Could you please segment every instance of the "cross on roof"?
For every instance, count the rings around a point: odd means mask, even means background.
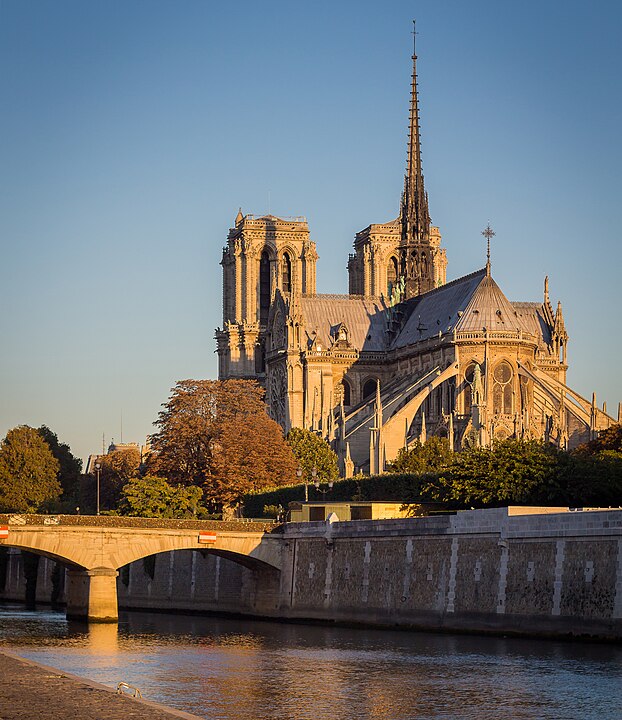
[[[491,238],[495,236],[495,233],[490,226],[489,222],[486,227],[481,234],[486,238],[487,242],[487,265],[486,263],[487,274],[490,274],[490,242]]]

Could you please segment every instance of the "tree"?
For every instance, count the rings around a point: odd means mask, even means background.
[[[116,507],[120,499],[123,486],[131,479],[136,478],[139,474],[141,462],[141,452],[135,448],[127,448],[120,450],[115,450],[99,457],[98,462],[100,466],[100,501],[102,506],[111,509]]]
[[[591,456],[599,454],[600,452],[607,451],[622,453],[622,424],[617,423],[600,432],[597,438],[585,444],[579,446],[573,453],[574,455]]]
[[[568,504],[576,506],[619,506],[622,502],[622,425],[616,424],[599,433],[597,438],[577,448],[571,453],[567,462],[565,475]]]
[[[60,442],[56,434],[46,426],[42,425],[37,431],[50,448],[51,452],[57,460],[60,466],[58,478],[62,488],[62,499],[67,501],[73,505],[77,501],[79,490],[82,467],[82,461],[74,456],[71,452],[69,445]]]
[[[196,517],[199,511],[202,494],[201,489],[195,486],[173,486],[168,483],[165,478],[149,475],[142,478],[135,478],[122,487],[121,498],[118,509],[121,514],[139,517],[164,518],[189,518]]]
[[[278,424],[268,417],[263,399],[263,391],[256,382],[245,380],[212,381],[206,380],[183,380],[175,385],[155,424],[159,431],[151,437],[152,454],[148,462],[149,471],[164,476],[172,483],[202,487],[206,501],[215,506],[224,507],[238,503],[243,494],[251,491],[294,482],[296,462]]]
[[[307,483],[313,482],[312,471],[315,466],[317,473],[317,479],[323,482],[334,481],[339,477],[337,456],[326,441],[308,429],[296,428],[291,428],[286,437],[287,442],[290,446],[299,466],[303,470],[302,480]]]
[[[464,505],[476,507],[506,505],[510,503],[549,503],[559,498],[560,490],[558,479],[560,463],[560,451],[548,444],[533,440],[527,441],[510,439],[498,442],[488,448],[475,447],[458,454],[454,461],[440,477],[440,483],[446,487],[446,496]]]
[[[57,500],[61,492],[61,486],[57,478],[60,466],[50,449],[37,430],[25,425],[10,430],[0,445],[0,512],[38,512],[46,502]]]
[[[423,444],[417,440],[410,449],[401,448],[396,459],[392,464],[390,468],[392,472],[418,474],[438,472],[450,465],[454,458],[447,439],[433,436]]]

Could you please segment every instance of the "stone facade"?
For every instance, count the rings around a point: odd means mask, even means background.
[[[408,160],[399,218],[387,223],[370,225],[357,234],[348,263],[349,295],[318,295],[315,291],[316,250],[305,219],[258,218],[239,212],[223,253],[223,328],[217,330],[220,378],[252,377],[264,385],[270,414],[285,428],[308,427],[332,443],[340,458],[344,475],[353,462],[357,471],[380,473],[401,449],[432,434],[446,436],[454,450],[510,437],[543,439],[568,449],[592,438],[615,421],[594,399],[587,400],[566,385],[568,338],[561,303],[551,305],[547,277],[541,302],[510,302],[492,277],[490,258],[483,269],[446,283],[447,260],[438,227],[432,226],[422,173],[416,64],[413,54]],[[490,227],[483,233],[490,242]]]

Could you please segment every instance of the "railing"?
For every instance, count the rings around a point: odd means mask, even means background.
[[[252,214],[248,214],[244,216],[244,220],[276,220],[286,222],[306,223],[308,219],[304,216],[276,216],[268,214],[260,215]]]
[[[517,340],[523,340],[531,342],[537,342],[537,337],[533,334],[521,331],[467,331],[456,332],[456,340],[465,340],[485,338],[491,340],[506,339]]]

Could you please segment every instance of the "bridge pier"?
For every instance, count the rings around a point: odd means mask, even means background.
[[[66,592],[67,603],[66,610],[67,619],[86,621],[92,623],[113,623],[118,621],[118,607],[116,579],[118,575],[117,570],[106,568],[97,568],[86,570],[68,570],[68,586]]]

